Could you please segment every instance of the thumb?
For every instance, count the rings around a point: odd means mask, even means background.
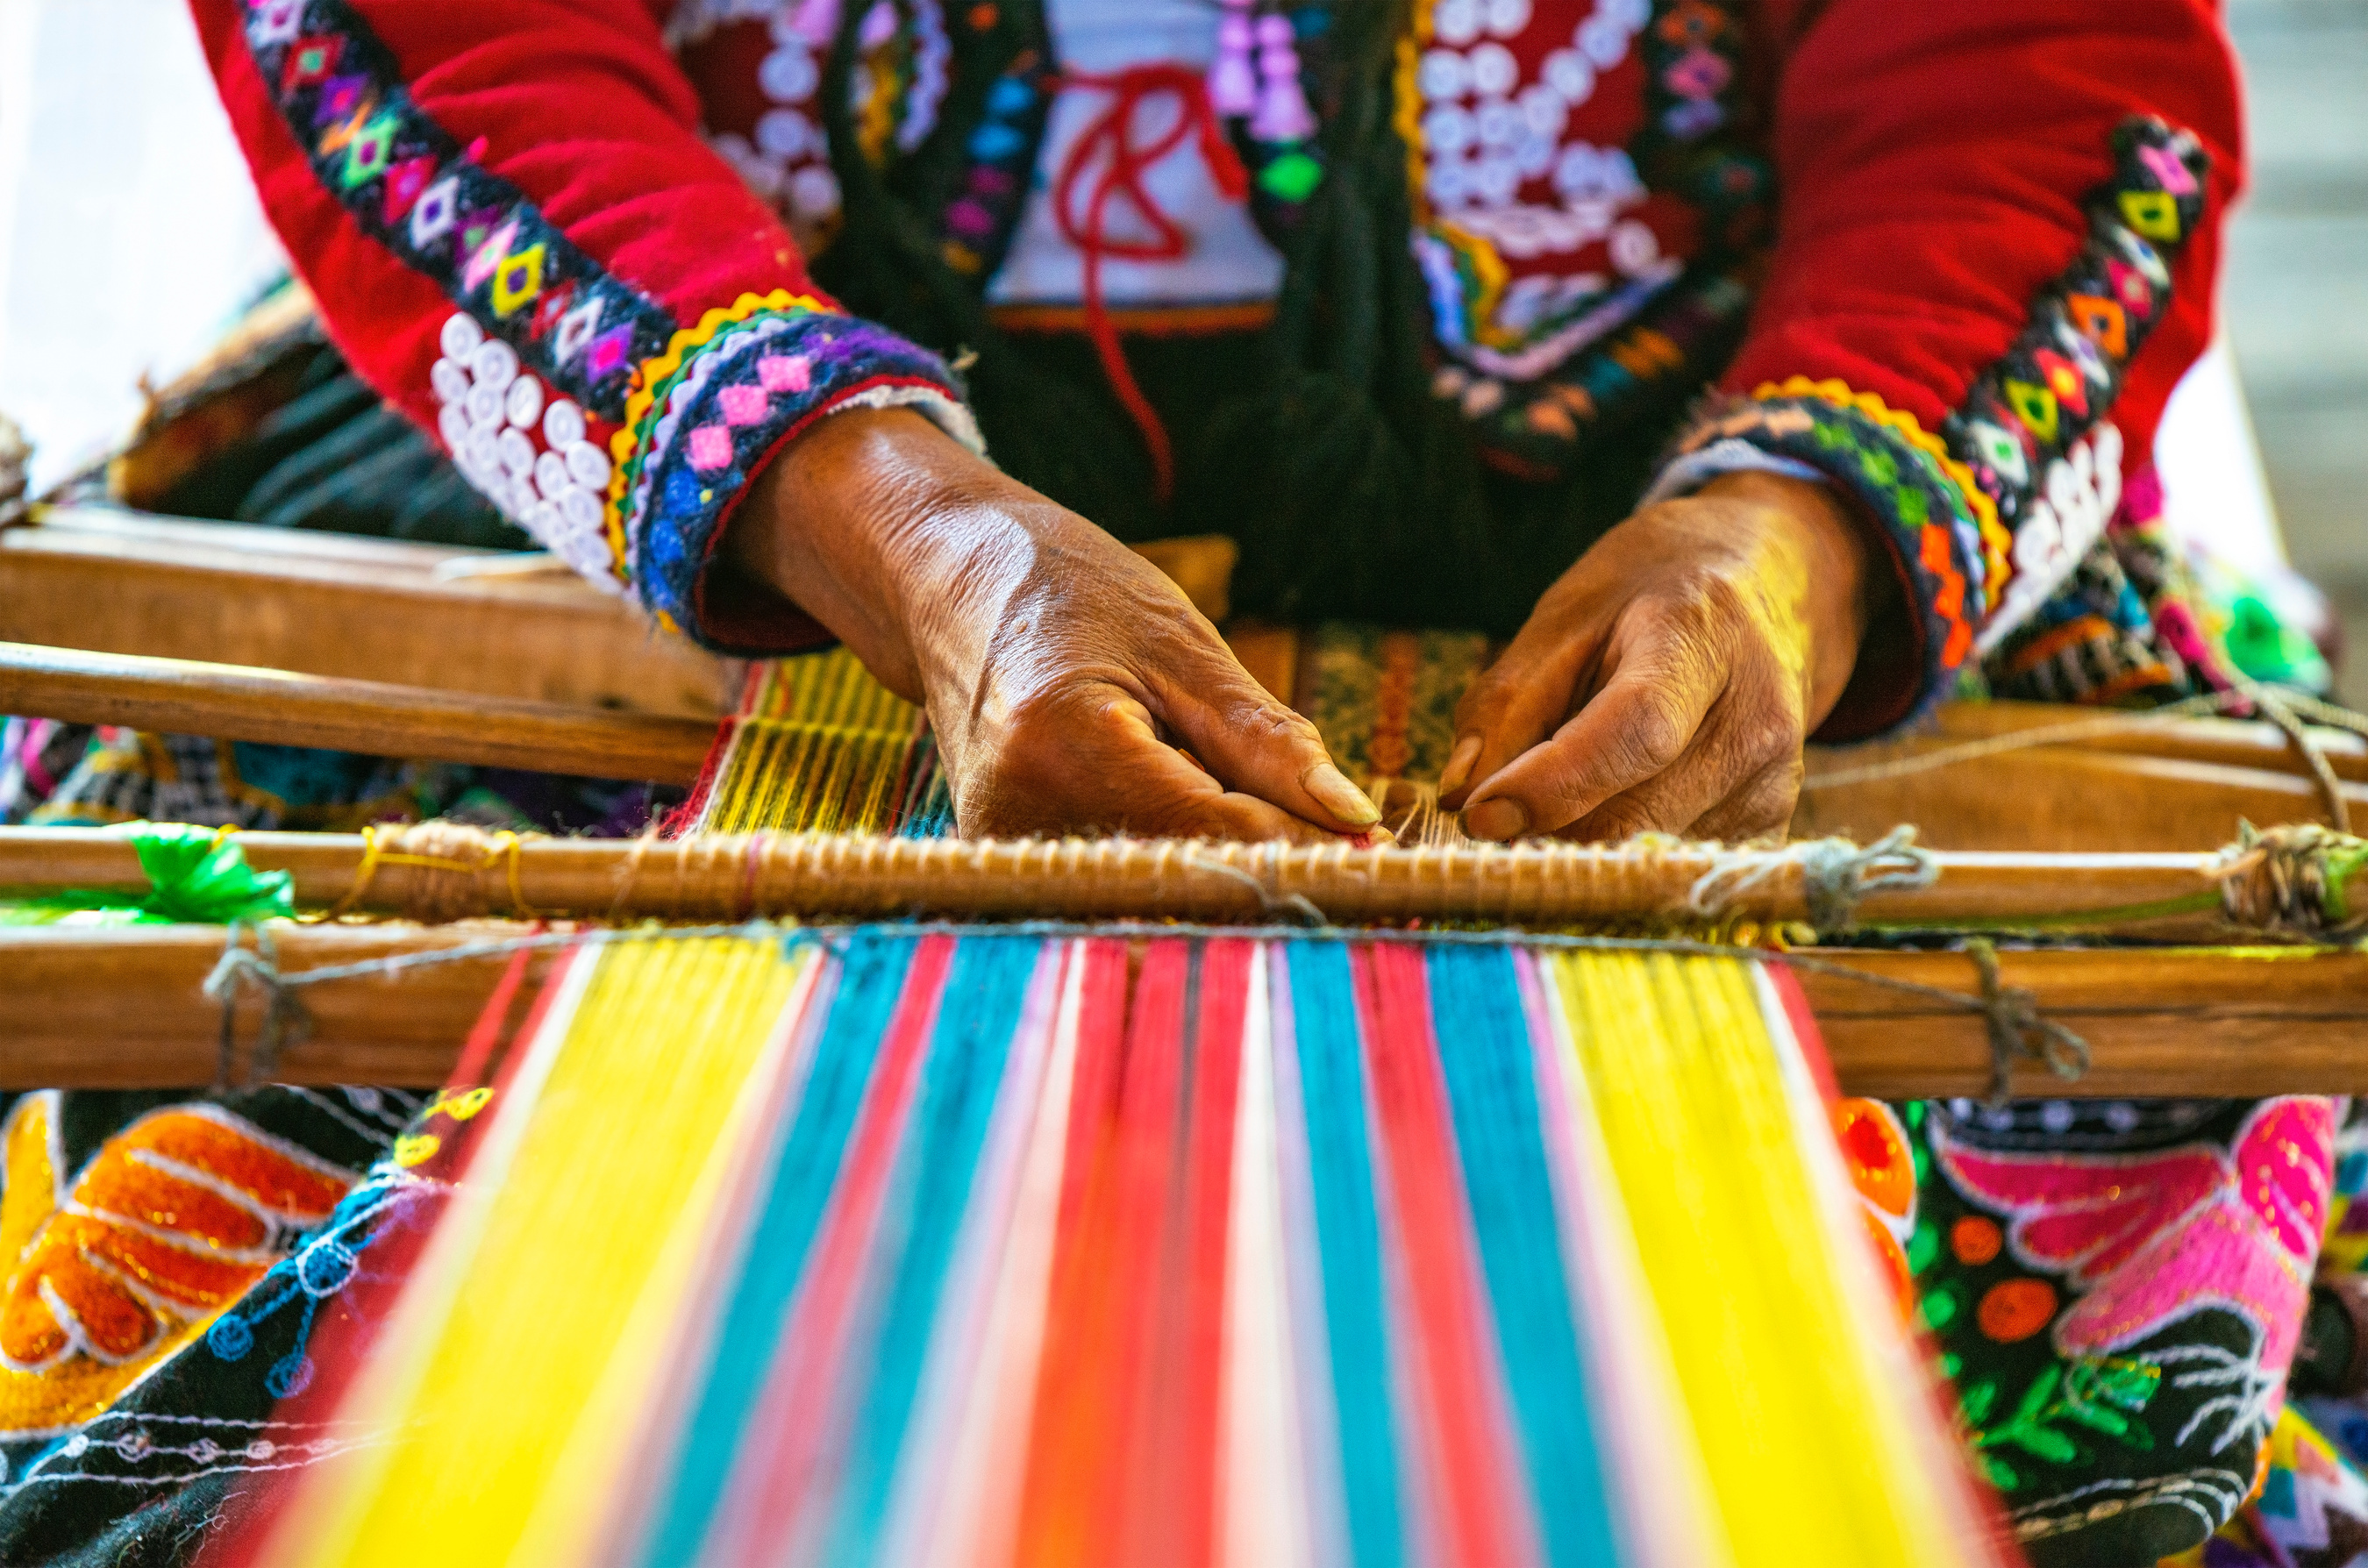
[[[1380,824],[1380,810],[1334,764],[1315,724],[1269,694],[1220,643],[1184,682],[1170,676],[1157,695],[1157,715],[1227,789],[1256,796],[1299,817],[1341,834],[1359,834]]]

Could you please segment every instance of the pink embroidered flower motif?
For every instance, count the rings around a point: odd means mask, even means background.
[[[1933,1146],[1944,1170],[1963,1191],[2009,1214],[2009,1243],[2030,1266],[2064,1271],[2078,1299],[2054,1324],[2054,1343],[2066,1358],[2113,1355],[2196,1310],[2214,1305],[2234,1312],[2259,1332],[2260,1374],[2281,1383],[2294,1354],[2332,1178],[2333,1109],[2326,1098],[2292,1097],[2264,1101],[2245,1119],[2230,1153],[2206,1143],[2135,1155],[1989,1153],[1935,1137]]]
[[[733,461],[734,452],[731,432],[724,426],[710,425],[693,428],[689,437],[689,454],[694,470],[708,472],[725,467]]]

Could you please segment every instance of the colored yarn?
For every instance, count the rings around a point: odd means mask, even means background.
[[[76,915],[111,924],[232,924],[294,915],[291,875],[288,871],[258,872],[247,864],[243,848],[229,831],[188,824],[136,822],[103,830],[131,841],[151,886],[146,894],[115,891],[73,891],[0,907],[0,924],[50,924]]]
[[[882,687],[850,653],[842,649],[769,664],[755,675],[697,831],[708,833],[745,832],[758,828],[932,836],[951,829],[951,803],[922,710]]]
[[[1728,1564],[1984,1564],[1996,1561],[1914,1349],[1881,1282],[1784,995],[1744,960],[1412,939],[888,927],[590,947],[566,957],[469,1168],[335,1415],[379,1436],[305,1471],[249,1562],[342,1563],[1056,1565]]]

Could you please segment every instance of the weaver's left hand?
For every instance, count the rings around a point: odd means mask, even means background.
[[[1502,656],[1468,691],[1457,712],[1457,743],[1441,782],[1443,804],[1463,807],[1467,832],[1497,842],[1537,833],[1609,841],[1652,829],[1736,840],[1783,827],[1798,795],[1804,740],[1841,697],[1880,594],[1897,591],[1835,495],[1819,483],[1757,472],[1719,478],[1694,495],[1645,508],[1608,533],[1548,591]]]

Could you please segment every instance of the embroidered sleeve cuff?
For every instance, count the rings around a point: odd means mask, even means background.
[[[787,600],[747,583],[711,584],[711,553],[740,500],[772,455],[817,419],[848,407],[913,406],[975,452],[985,449],[957,379],[939,358],[876,325],[828,311],[810,297],[778,294],[760,300],[751,296],[678,334],[665,354],[640,368],[622,427],[614,437],[608,530],[613,558],[653,611],[706,645],[751,657],[794,652],[827,640],[827,634]]]
[[[1997,524],[1971,478],[1914,419],[1838,383],[1796,381],[1762,388],[1750,399],[1725,401],[1708,407],[1676,444],[1651,494],[1681,494],[1720,472],[1766,466],[1756,459],[1800,465],[1830,483],[1872,523],[1888,546],[1907,597],[1913,629],[1911,665],[1899,680],[1874,683],[1901,691],[1899,699],[1853,704],[1880,716],[1850,725],[1850,740],[1923,715],[1950,691],[1971,652],[1982,615]],[[1861,671],[1861,687],[1882,672]],[[1754,462],[1741,461],[1737,449],[1755,454]]]

